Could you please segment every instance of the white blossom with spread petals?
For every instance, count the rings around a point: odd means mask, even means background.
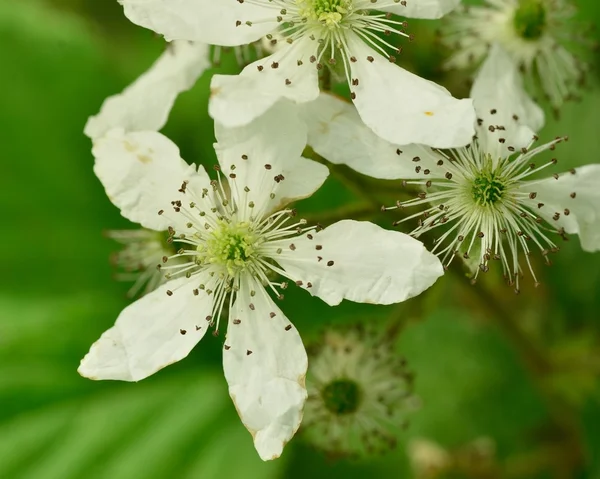
[[[445,65],[449,68],[464,68],[478,63],[488,55],[491,45],[497,43],[505,50],[513,62],[520,69],[530,91],[540,90],[555,109],[560,108],[564,101],[576,95],[588,68],[575,54],[579,46],[588,44],[581,30],[570,29],[576,9],[570,0],[484,0],[482,5],[467,5],[447,17],[442,39],[454,52]],[[530,125],[535,131],[540,125]]]
[[[341,221],[323,229],[308,226],[285,205],[313,193],[327,178],[328,168],[300,156],[306,144],[306,126],[284,102],[249,126],[232,129],[216,126],[216,150],[222,175],[211,181],[204,170],[183,162],[175,145],[158,132],[128,132],[116,128],[94,141],[95,170],[109,197],[125,217],[149,229],[169,232],[171,242],[181,249],[159,265],[169,281],[123,310],[112,328],[106,331],[83,358],[78,372],[92,379],[140,380],[185,357],[212,326],[216,336],[223,325],[221,311],[228,311],[227,332],[224,344],[223,363],[231,397],[245,426],[252,434],[257,451],[264,460],[277,458],[299,426],[306,397],[305,378],[308,360],[299,334],[270,296],[269,291],[281,299],[288,279],[333,306],[345,299],[380,304],[400,302],[418,294],[432,285],[443,272],[440,261],[412,237],[365,222]]]
[[[181,0],[175,3],[170,0],[120,0],[127,17],[133,22],[162,34],[168,39],[198,41],[216,45],[234,46],[256,41],[265,36],[285,36],[284,45],[272,54],[249,65],[237,76],[217,75],[213,77],[209,110],[214,119],[227,126],[234,127],[246,124],[265,112],[282,97],[300,103],[313,101],[319,96],[318,74],[325,65],[341,69],[349,83],[353,100],[363,121],[379,136],[395,143],[417,142],[437,147],[457,147],[468,143],[473,133],[475,115],[470,100],[456,100],[444,88],[393,65],[399,52],[384,36],[391,34],[407,37],[404,23],[393,15],[417,18],[439,18],[457,6],[458,0],[247,0]]]
[[[540,120],[540,110],[523,94],[521,77],[514,64],[501,47],[495,45],[478,75],[472,93],[479,117],[477,136],[469,146],[444,152],[417,145],[396,145],[385,142],[362,125],[351,105],[331,96],[324,96],[311,106],[310,114],[320,116],[309,131],[309,141],[318,153],[336,163],[345,163],[361,173],[384,179],[405,179],[404,185],[421,189],[416,199],[401,201],[388,209],[400,209],[408,214],[402,221],[418,219],[418,227],[411,232],[416,238],[427,232],[439,232],[432,251],[441,257],[445,267],[459,254],[471,266],[474,277],[488,270],[490,263],[499,262],[509,283],[519,290],[519,278],[524,269],[529,269],[537,283],[530,255],[537,248],[549,263],[548,253],[558,251],[558,240],[568,234],[578,234],[584,251],[594,252],[600,249],[600,164],[590,164],[539,180],[537,173],[554,165],[556,158],[537,164],[536,159],[542,152],[552,150],[567,138],[558,138],[541,146],[534,146],[538,136],[526,125]]]

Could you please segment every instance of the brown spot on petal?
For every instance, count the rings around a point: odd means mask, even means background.
[[[427,116],[434,116],[434,112],[430,111],[426,111],[423,113]]]

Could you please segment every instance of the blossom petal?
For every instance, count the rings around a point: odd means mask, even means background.
[[[373,223],[345,220],[336,223],[319,232],[313,232],[281,242],[283,252],[276,260],[292,280],[330,305],[335,305],[346,299],[357,302],[380,304],[390,304],[403,301],[419,294],[431,286],[443,273],[443,268],[437,257],[426,250],[422,243],[403,233],[383,229]]]
[[[382,7],[374,7],[380,11],[390,12],[402,16],[410,18],[433,19],[438,19],[455,9],[460,4],[460,0],[406,0],[402,2],[397,2],[393,5]]]
[[[535,200],[531,200],[533,210],[540,214],[551,224],[559,228],[563,227],[566,233],[579,235],[582,247],[585,251],[592,252],[600,251],[600,187],[600,164],[591,164],[575,169],[575,173],[563,173],[558,179],[550,178],[525,184],[524,191],[537,193]],[[557,220],[552,219],[557,212],[559,216]],[[539,208],[535,205],[543,203],[543,207]]]
[[[378,179],[425,179],[442,178],[446,172],[437,166],[437,162],[444,159],[440,154],[425,146],[413,145],[397,146],[378,136],[364,124],[353,105],[330,94],[322,93],[317,100],[302,105],[304,115],[309,128],[309,145],[320,155],[335,164],[344,164],[358,172]]]
[[[186,357],[204,335],[208,327],[205,317],[211,313],[212,298],[207,295],[194,296],[189,278],[181,278],[167,283],[128,306],[119,315],[114,326],[102,334],[82,360],[78,370],[82,376],[96,380],[110,379],[128,381],[138,381],[151,375],[163,368]],[[172,296],[167,295],[167,291],[172,291]]]
[[[516,121],[520,124],[526,125],[535,131],[539,131],[544,125],[544,112],[527,94],[524,88],[522,77],[515,64],[510,57],[500,45],[494,44],[490,49],[486,60],[478,72],[471,90],[471,94],[478,116],[487,115],[493,109],[498,109],[495,118],[504,125],[509,125]]]
[[[263,114],[282,97],[300,103],[314,100],[319,95],[318,74],[315,65],[310,62],[310,57],[315,51],[314,41],[308,38],[296,40],[293,44],[283,46],[271,55],[249,65],[238,75],[215,75],[212,80],[209,113],[218,122],[228,127],[235,127],[244,125]]]
[[[93,154],[95,158],[94,171],[104,186],[108,196],[112,203],[119,208],[124,217],[147,228],[163,232],[169,226],[175,226],[169,214],[158,215],[160,210],[168,211],[171,207],[171,201],[180,199],[182,195],[179,191],[183,181],[190,181],[208,185],[209,181],[205,171],[201,168],[197,171],[195,166],[186,164],[180,156],[177,146],[163,135],[157,132],[136,132],[126,133],[119,129],[109,131],[107,135],[94,141]]]
[[[356,61],[351,63],[351,72],[353,80],[351,88],[355,96],[354,103],[363,121],[379,136],[395,144],[402,145],[416,143],[441,148],[459,147],[470,143],[474,134],[475,112],[470,99],[458,100],[452,97],[446,89],[434,83],[419,77],[391,63],[355,35],[348,35],[347,41]]]
[[[255,446],[262,460],[271,460],[279,457],[286,443],[293,437],[301,422],[302,412],[307,395],[305,384],[305,377],[307,369],[307,357],[300,335],[268,295],[262,286],[251,278],[241,281],[241,287],[231,312],[223,356],[223,363],[230,394],[242,421],[253,437]],[[251,290],[256,291],[255,295],[251,297]]]
[[[210,65],[208,57],[209,47],[205,44],[177,41],[170,44],[167,49],[148,71],[141,76],[121,93],[110,97],[105,100],[98,115],[91,117],[88,121],[85,128],[85,134],[92,139],[102,136],[114,128],[121,128],[127,131],[160,130],[164,125],[178,95],[192,87],[196,81]]]
[[[168,40],[183,40],[203,42],[211,45],[236,46],[253,42],[277,28],[276,17],[270,8],[255,5],[250,2],[241,2],[237,0],[118,0],[124,6],[124,12],[128,19],[134,23],[163,35]],[[266,22],[264,18],[272,18],[272,22]]]
[[[534,131],[538,131],[544,125],[544,114],[540,107],[533,102],[524,90],[522,78],[515,64],[499,45],[494,44],[490,50],[489,55],[477,75],[471,93],[480,123],[478,135],[484,146],[485,150],[494,157],[502,158],[510,156],[511,152],[528,146],[531,142],[534,135]]]
[[[226,128],[215,122],[215,133],[218,141],[215,148],[222,170],[227,177],[233,194],[238,205],[254,202],[253,215],[265,214],[281,208],[289,203],[309,196],[321,186],[329,174],[328,168],[316,162],[300,157],[307,143],[306,123],[299,118],[299,108],[287,101],[280,101],[265,114],[246,126],[234,128]]]

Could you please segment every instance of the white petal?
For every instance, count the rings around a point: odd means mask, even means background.
[[[345,220],[336,223],[317,233],[306,234],[281,243],[285,253],[276,259],[292,280],[302,282],[301,286],[330,305],[335,305],[346,299],[357,302],[380,304],[390,304],[403,301],[419,294],[431,286],[443,273],[443,268],[437,257],[426,250],[422,243],[403,233],[383,229],[373,223]],[[295,246],[290,248],[290,242]]]
[[[478,116],[483,122],[478,133],[479,138],[484,142],[486,151],[496,157],[508,157],[511,153],[508,148],[512,147],[514,151],[528,146],[534,135],[544,124],[544,114],[540,107],[533,102],[524,90],[521,75],[513,61],[499,45],[494,44],[490,50],[489,55],[477,75],[471,93]]]
[[[452,97],[447,90],[434,83],[419,77],[391,63],[354,35],[348,35],[350,50],[357,61],[350,64],[352,77],[358,84],[350,87],[356,96],[354,101],[362,120],[378,135],[395,144],[403,145],[415,143],[441,148],[459,147],[470,143],[474,134],[475,112],[470,99],[458,100]]]
[[[568,234],[579,234],[582,247],[585,251],[591,252],[600,251],[600,165],[594,164],[577,168],[575,174],[563,173],[558,180],[551,178],[527,184],[523,190],[537,193],[532,209],[544,217],[551,224],[559,228],[563,227]],[[555,213],[559,213],[560,217],[556,221],[552,219]],[[539,203],[545,204],[542,208],[535,207]],[[569,214],[565,216],[565,209]],[[575,197],[570,196],[575,192]]]
[[[128,306],[119,315],[114,326],[102,334],[99,340],[94,343],[88,353],[82,360],[78,370],[82,376],[96,380],[110,379],[128,381],[138,381],[151,375],[163,368],[186,357],[203,336],[208,328],[206,317],[211,313],[212,299],[206,294],[195,296],[189,279],[181,278],[167,283]],[[172,291],[172,297],[166,294],[167,290]]]
[[[236,46],[253,42],[277,28],[277,23],[271,9],[254,5],[250,2],[241,2],[237,0],[118,0],[123,5],[125,15],[132,22],[161,34],[168,40],[185,40],[202,42],[213,45]],[[269,22],[260,21],[266,18],[273,19]],[[251,27],[245,22],[252,22]]]
[[[227,128],[215,122],[215,132],[218,142],[215,147],[221,168],[227,177],[238,205],[248,204],[251,200],[255,205],[251,212],[254,215],[264,214],[280,208],[293,201],[309,196],[321,186],[329,174],[328,168],[316,162],[300,157],[307,141],[306,124],[300,119],[298,107],[285,100],[279,102],[266,113],[246,126],[234,128]]]
[[[440,18],[455,9],[460,4],[460,0],[405,0],[403,3],[398,2],[394,5],[381,8],[374,7],[380,10],[411,18],[434,19]],[[378,1],[383,2],[383,0]]]
[[[320,155],[335,164],[345,164],[360,173],[379,179],[408,179],[418,178],[423,179],[441,177],[446,173],[435,164],[443,157],[428,147],[417,145],[397,146],[378,136],[364,124],[353,105],[330,94],[322,93],[317,100],[302,105],[304,116],[309,127],[309,145]]]
[[[91,117],[88,121],[85,128],[85,134],[92,139],[105,135],[110,129],[121,128],[127,131],[160,130],[164,125],[178,95],[192,87],[196,81],[210,65],[208,57],[209,51],[208,45],[181,41],[177,41],[170,44],[167,49],[148,71],[141,76],[121,93],[110,97],[105,100],[98,115]]]
[[[186,164],[181,158],[177,146],[163,135],[157,132],[139,132],[125,133],[121,130],[110,130],[107,135],[94,141],[93,154],[95,158],[94,171],[104,186],[111,202],[120,209],[124,217],[147,228],[163,232],[169,226],[175,226],[169,214],[158,215],[159,210],[171,211],[171,201],[181,199],[179,191],[184,180],[202,184],[208,184],[208,177],[201,167],[197,172],[195,166]]]
[[[229,127],[235,127],[247,124],[267,111],[282,97],[300,103],[314,100],[319,93],[317,68],[310,61],[310,57],[314,52],[314,41],[305,38],[296,41],[291,45],[285,45],[270,56],[250,64],[238,75],[215,75],[212,80],[209,113],[218,122]]]
[[[224,371],[229,387],[230,394],[242,421],[253,437],[255,446],[262,460],[272,460],[280,456],[285,445],[293,436],[299,427],[306,398],[305,377],[307,369],[307,356],[298,332],[269,297],[261,285],[248,278],[242,285],[231,312],[223,356]],[[256,290],[256,295],[251,297],[250,289]],[[240,320],[238,325],[233,320]]]

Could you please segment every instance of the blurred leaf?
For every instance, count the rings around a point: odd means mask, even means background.
[[[224,379],[218,374],[206,371],[201,375],[184,374],[165,380],[148,381],[138,384],[127,384],[77,400],[65,400],[53,406],[47,407],[0,424],[0,457],[4,458],[0,466],[0,477],[43,479],[94,478],[112,478],[217,477],[224,475],[231,477],[251,477],[240,473],[251,469],[258,477],[277,477],[285,459],[271,463],[262,463],[254,450],[250,436],[235,416],[229,413],[227,405],[229,399],[224,384]],[[227,458],[233,450],[241,452],[235,455],[234,468]],[[212,471],[209,476],[195,475],[202,470]],[[231,476],[232,471],[240,472]]]
[[[140,383],[94,382],[79,377],[76,372],[77,360],[61,359],[63,351],[77,352],[84,323],[73,323],[73,317],[106,302],[95,296],[81,296],[62,299],[40,300],[26,308],[18,301],[0,298],[0,311],[3,317],[11,320],[2,322],[0,357],[0,401],[10,414],[3,410],[0,419],[0,477],[42,479],[110,478],[219,477],[278,477],[287,457],[272,463],[262,463],[253,447],[251,437],[241,423],[230,401],[222,371],[205,367],[194,372],[179,370],[175,373],[161,373]],[[10,406],[10,397],[26,399],[20,407]],[[234,465],[225,460],[232,450],[236,451]],[[211,471],[211,475],[200,476],[198,471]]]
[[[582,425],[588,444],[587,456],[589,468],[589,476],[584,476],[593,479],[600,479],[600,429],[597,424],[600,424],[600,386],[596,384],[596,396],[587,402],[583,411]]]
[[[583,406],[587,399],[594,394],[597,388],[600,371],[600,355],[598,349],[597,339],[591,334],[585,333],[566,337],[553,347],[550,352],[552,361],[556,364],[557,371],[548,378],[551,386],[568,401],[575,406]],[[600,400],[600,394],[594,398]]]
[[[500,451],[508,451],[522,446],[523,433],[536,427],[545,417],[540,401],[515,353],[497,330],[473,322],[465,312],[448,310],[436,312],[425,321],[415,324],[407,329],[400,340],[400,349],[416,372],[416,391],[423,401],[422,410],[415,415],[410,428],[410,435],[428,437],[445,446],[456,446],[473,440],[480,436],[489,435],[496,441]]]
[[[0,63],[4,72],[0,77],[0,87],[5,94],[0,98],[0,109],[3,113],[0,126],[8,142],[3,142],[3,174],[0,180],[0,201],[3,213],[2,248],[6,251],[19,252],[4,257],[4,266],[10,272],[0,280],[3,291],[22,291],[26,285],[33,292],[61,291],[98,285],[101,275],[86,275],[82,272],[87,268],[110,275],[107,260],[110,243],[99,236],[103,228],[115,226],[108,218],[118,218],[118,213],[106,199],[100,184],[93,175],[89,140],[83,136],[82,130],[88,115],[96,110],[112,82],[99,48],[85,23],[75,16],[56,13],[37,1],[27,2],[0,2],[0,42],[7,47],[0,49]]]

